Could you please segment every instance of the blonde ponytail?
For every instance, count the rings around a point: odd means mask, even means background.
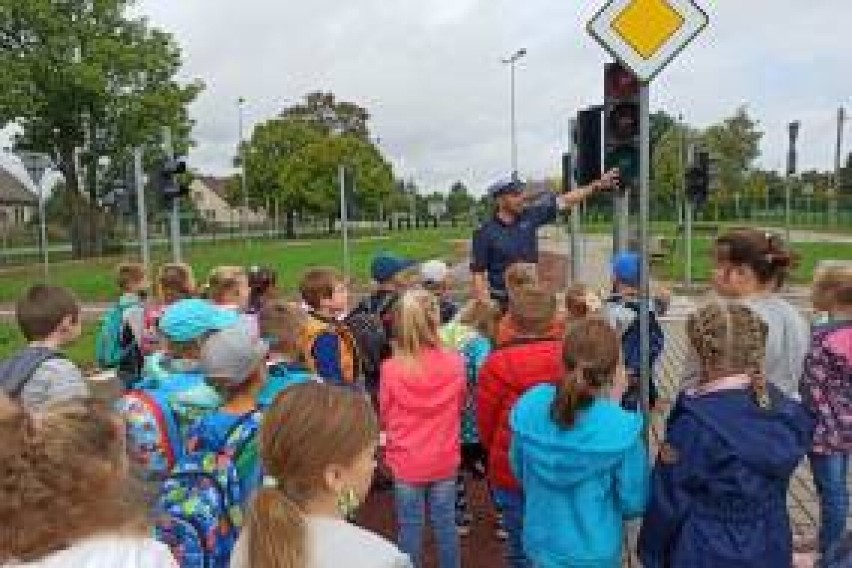
[[[288,498],[282,490],[276,488],[264,487],[256,491],[247,514],[244,529],[247,539],[247,565],[253,568],[305,568],[307,564],[306,541],[306,525],[302,512],[296,502]]]

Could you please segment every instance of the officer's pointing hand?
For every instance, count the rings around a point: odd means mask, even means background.
[[[594,191],[610,191],[618,188],[620,181],[620,172],[618,168],[613,168],[603,174],[599,180],[593,182]]]

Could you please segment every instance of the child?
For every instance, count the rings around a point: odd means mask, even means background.
[[[508,295],[508,304],[502,308],[506,311],[498,323],[495,336],[495,345],[500,346],[513,342],[519,334],[518,326],[512,314],[517,311],[516,298],[526,290],[543,290],[537,277],[536,265],[528,263],[515,263],[508,268],[505,276]],[[565,330],[565,318],[554,311],[553,318],[546,333],[550,337],[561,340]]]
[[[11,568],[43,567],[60,568],[115,568],[177,568],[177,564],[164,546],[148,537],[149,530],[145,525],[146,512],[142,500],[135,498],[124,453],[123,426],[104,403],[89,399],[78,399],[59,402],[36,417],[0,394],[0,478],[3,482],[0,486],[0,565]]]
[[[620,402],[627,384],[627,376],[620,362],[620,346],[616,334],[604,320],[586,319],[569,326],[563,352],[566,374],[558,385],[540,385],[530,390],[519,400],[511,414],[512,439],[511,466],[524,490],[524,549],[535,566],[610,568],[621,566],[624,519],[639,517],[644,510],[648,494],[649,466],[642,435],[642,417],[621,408]]]
[[[778,288],[782,285],[795,261],[795,256],[785,248],[780,238],[768,233],[751,229],[734,229],[717,238],[714,248],[714,264],[712,279],[714,289],[722,297],[744,301],[761,317],[768,327],[765,364],[765,374],[767,379],[789,396],[798,396],[798,386],[803,369],[804,359],[810,343],[810,335],[807,323],[794,306],[777,294]]]
[[[830,265],[826,267],[822,267],[815,272],[811,296],[813,311],[813,327],[832,322],[830,314],[834,300],[835,290],[838,286],[844,286],[852,277],[852,267],[846,266]]]
[[[786,501],[790,478],[810,446],[814,423],[804,408],[766,380],[762,372],[768,326],[745,304],[713,303],[688,317],[687,336],[701,367],[699,386],[680,394],[668,420],[665,443],[661,446],[653,473],[651,498],[640,534],[639,555],[645,568],[730,566],[759,568],[792,565],[792,537]]]
[[[103,319],[96,343],[96,353],[98,365],[102,368],[116,369],[118,378],[125,387],[132,385],[140,377],[144,363],[141,348],[144,337],[144,303],[147,296],[148,283],[144,265],[137,263],[122,263],[117,269],[117,282],[121,294],[116,304],[108,310]]]
[[[178,301],[193,298],[196,294],[196,284],[194,274],[190,266],[183,263],[169,263],[161,266],[157,276],[156,289],[156,298],[154,302],[149,302],[145,307],[143,314],[143,338],[141,347],[143,356],[147,356],[157,351],[160,347],[160,338],[157,328],[159,318],[167,307]]]
[[[290,386],[319,379],[309,371],[302,358],[300,343],[307,317],[305,313],[295,305],[284,300],[276,299],[265,302],[258,316],[261,336],[269,347],[269,355],[267,359],[269,377],[259,396],[259,401],[262,405],[269,406],[278,392]]]
[[[247,334],[243,327],[236,325],[211,334],[204,342],[200,349],[199,368],[208,383],[215,388],[222,400],[221,406],[216,410],[202,417],[187,430],[187,452],[203,451],[216,452],[223,448],[228,435],[241,419],[259,408],[258,399],[267,379],[266,355],[269,349],[264,342]],[[241,495],[245,500],[260,483],[259,463],[244,463],[240,475]],[[231,456],[240,464],[240,456]]]
[[[375,454],[378,443],[378,430],[371,406],[364,397],[350,391],[314,383],[293,386],[280,395],[266,413],[260,434],[260,453],[265,474],[263,486],[256,492],[246,516],[246,523],[232,557],[230,568],[412,568],[408,558],[383,538],[346,521],[366,498],[375,466]]]
[[[616,255],[612,263],[613,293],[603,305],[604,316],[615,330],[621,342],[623,360],[630,379],[630,385],[622,402],[626,409],[635,410],[640,407],[641,347],[640,321],[641,303],[641,289],[640,274],[641,256],[634,252],[623,252]],[[651,377],[649,393],[650,408],[655,409],[658,396],[658,390],[654,376],[654,369],[665,347],[665,337],[664,332],[657,318],[667,311],[669,300],[669,292],[664,290],[657,294],[650,303],[650,359]]]
[[[357,364],[354,340],[340,321],[347,311],[348,303],[348,287],[341,275],[336,270],[329,268],[313,268],[305,273],[300,284],[300,292],[303,300],[308,308],[308,318],[305,324],[301,341],[303,356],[310,370],[318,375],[325,381],[340,386],[355,384],[357,377]]]
[[[386,433],[385,460],[394,476],[394,489],[400,548],[410,556],[417,567],[423,566],[422,543],[425,513],[424,507],[428,504],[438,551],[438,563],[441,568],[458,568],[460,564],[459,542],[455,521],[456,480],[460,459],[460,418],[464,403],[465,379],[464,362],[459,354],[442,348],[438,334],[440,316],[436,298],[425,290],[412,290],[404,293],[397,305],[397,336],[392,357],[382,363],[379,397],[382,430]]]
[[[259,337],[257,320],[256,316],[247,313],[251,292],[248,274],[244,268],[233,266],[221,266],[216,268],[210,273],[206,289],[206,295],[208,299],[221,308],[230,310],[240,315],[241,320],[254,337]]]
[[[464,413],[462,417],[462,444],[461,449],[462,461],[457,483],[456,520],[459,534],[463,536],[469,534],[472,517],[469,509],[465,481],[465,473],[482,478],[485,472],[486,455],[480,440],[476,424],[475,399],[476,386],[480,370],[491,350],[499,308],[493,301],[475,299],[467,302],[454,320],[440,329],[440,335],[443,345],[456,350],[464,357],[467,382]]]
[[[819,274],[813,288],[827,313],[829,322],[815,328],[809,351],[806,357],[800,388],[803,403],[816,418],[816,429],[809,459],[820,504],[819,550],[824,556],[838,543],[845,531],[849,500],[847,482],[848,459],[852,448],[852,270],[845,268],[829,268]]]
[[[565,375],[562,359],[562,341],[549,335],[556,308],[556,301],[553,295],[536,288],[519,290],[512,298],[512,316],[518,328],[518,334],[514,342],[497,348],[486,360],[480,372],[476,399],[479,434],[488,456],[488,476],[496,503],[503,514],[503,520],[507,535],[507,561],[511,568],[520,568],[529,565],[522,546],[523,520],[523,493],[509,466],[509,449],[511,437],[509,413],[520,396],[533,387],[543,383],[557,384]]]
[[[254,314],[258,314],[266,301],[275,298],[278,292],[277,285],[277,274],[272,268],[253,265],[248,269],[248,279],[250,291],[247,313]]]
[[[6,395],[19,401],[28,410],[38,409],[58,401],[88,395],[88,388],[81,372],[74,363],[59,351],[77,340],[81,334],[81,307],[71,291],[63,287],[36,285],[29,288],[16,304],[16,317],[19,329],[29,344],[0,364],[0,387]]]
[[[568,324],[596,315],[602,310],[602,303],[597,294],[586,285],[581,283],[575,283],[567,288],[565,292],[565,311],[566,319]]]
[[[455,302],[449,297],[449,269],[446,263],[440,260],[430,260],[423,263],[420,267],[420,274],[423,287],[427,290],[435,294],[439,301],[441,320],[442,325],[449,323],[455,316],[459,309]]]

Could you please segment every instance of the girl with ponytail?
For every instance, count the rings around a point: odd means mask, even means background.
[[[627,375],[621,364],[621,346],[615,333],[603,319],[587,318],[570,325],[562,347],[566,375],[556,386],[547,384],[534,387],[521,397],[511,413],[512,443],[510,455],[511,466],[522,487],[524,498],[523,540],[525,553],[533,565],[594,568],[611,568],[621,565],[624,520],[642,515],[647,498],[648,460],[642,437],[642,419],[639,414],[622,410],[620,401],[627,386]]]
[[[810,446],[814,421],[800,403],[786,396],[762,373],[768,325],[745,304],[719,301],[709,304],[687,319],[687,334],[701,371],[698,385],[680,394],[669,416],[665,440],[660,449],[652,477],[652,496],[640,535],[639,554],[645,568],[667,567],[726,566],[749,568],[792,565],[792,537],[786,502],[790,478]]]
[[[723,298],[739,300],[747,304],[767,325],[765,359],[763,369],[767,380],[790,396],[798,396],[798,389],[810,340],[808,324],[795,307],[778,294],[797,261],[796,255],[787,249],[780,237],[771,233],[748,228],[729,230],[717,239],[713,251],[714,264],[712,282],[715,292]]]
[[[266,412],[260,434],[260,453],[265,473],[264,486],[256,491],[246,515],[245,524],[231,561],[231,568],[411,568],[411,562],[397,548],[377,535],[346,522],[367,495],[375,467],[375,454],[378,443],[378,427],[371,405],[366,398],[348,390],[316,383],[294,385],[283,392]]]

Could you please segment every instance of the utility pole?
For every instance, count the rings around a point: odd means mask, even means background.
[[[835,165],[834,182],[830,199],[829,219],[832,226],[836,226],[837,222],[837,199],[840,192],[840,180],[841,158],[843,139],[843,132],[845,118],[846,120],[844,107],[839,107],[837,114],[837,135],[835,153]]]
[[[146,275],[151,278],[150,265],[150,253],[148,237],[147,217],[143,171],[143,151],[141,147],[135,147],[133,152],[134,160],[134,182],[137,201],[137,208],[139,228],[139,239],[141,256]]]
[[[348,282],[350,275],[349,247],[348,234],[348,216],[346,194],[346,170],[345,166],[341,164],[339,168],[340,213],[341,229],[343,248],[343,257],[344,277]]]
[[[244,145],[243,126],[243,107],[245,100],[243,97],[239,97],[238,101],[239,155],[241,175],[241,186],[243,201],[243,210],[241,216],[241,225],[247,245],[249,242],[248,220],[249,206],[246,176],[246,169]]]
[[[173,262],[177,263],[182,262],[182,253],[180,227],[180,197],[176,195],[171,198],[172,204],[170,234],[172,249]],[[175,157],[171,133],[171,129],[167,126],[162,129],[163,137],[163,149],[166,156],[170,163],[174,163]]]
[[[517,135],[516,112],[516,83],[515,79],[516,75],[516,63],[527,54],[526,48],[521,48],[509,57],[502,60],[503,64],[510,66],[510,112],[511,134],[510,142],[511,144],[511,160],[512,176],[518,177],[518,156]]]
[[[796,164],[797,163],[796,144],[801,124],[799,121],[793,121],[788,125],[789,143],[789,149],[788,153],[785,189],[785,228],[786,242],[789,244],[791,240],[792,206],[791,200],[792,198],[792,181],[797,169]]]

